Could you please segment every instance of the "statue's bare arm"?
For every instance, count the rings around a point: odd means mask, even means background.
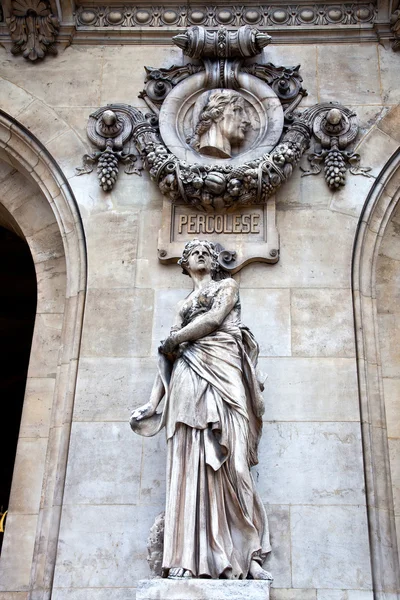
[[[206,336],[216,330],[222,323],[234,307],[238,299],[238,284],[232,279],[227,279],[222,282],[215,298],[212,308],[207,312],[199,316],[186,326],[172,333],[163,343],[160,349],[164,353],[171,353],[179,344],[196,340]]]
[[[157,373],[152,389],[149,401],[145,404],[132,412],[131,419],[132,420],[140,421],[151,416],[155,413],[165,394],[164,386],[160,375]],[[171,329],[171,334],[179,330],[182,324],[181,309],[184,300],[178,304],[176,314],[173,325]]]

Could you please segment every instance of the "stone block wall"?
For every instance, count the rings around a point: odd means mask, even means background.
[[[260,368],[269,375],[265,391],[266,411],[259,463],[253,474],[270,517],[273,551],[265,566],[274,573],[273,600],[371,600],[373,596],[361,433],[351,274],[353,246],[363,205],[384,164],[399,147],[399,121],[396,106],[400,101],[399,56],[374,43],[269,46],[263,60],[284,65],[302,64],[301,73],[309,93],[302,103],[304,107],[323,101],[337,101],[355,110],[360,119],[359,145],[364,166],[372,166],[371,178],[349,175],[345,189],[332,193],[321,177],[302,177],[299,168],[277,194],[277,224],[281,241],[281,258],[276,265],[250,264],[235,277],[240,285],[244,323],[251,328],[260,344]],[[148,577],[146,538],[156,515],[163,509],[165,494],[165,443],[163,435],[146,440],[132,434],[128,422],[131,409],[147,401],[153,380],[158,342],[168,334],[175,304],[190,291],[190,281],[177,265],[161,266],[157,258],[157,237],[161,222],[162,195],[144,172],[140,178],[121,171],[115,189],[107,195],[99,188],[95,173],[78,177],[75,170],[89,146],[86,136],[87,117],[98,107],[115,101],[145,108],[137,96],[143,85],[144,66],[168,66],[184,62],[180,50],[169,46],[73,46],[35,66],[0,49],[0,92],[4,110],[34,133],[60,164],[79,205],[87,247],[87,291],[61,519],[52,599],[134,600],[136,580]],[[31,582],[28,575],[23,581],[2,578],[0,598],[10,600],[14,592],[25,598]],[[392,128],[386,126],[395,113]]]

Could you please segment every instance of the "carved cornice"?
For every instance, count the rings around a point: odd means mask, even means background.
[[[294,4],[225,6],[217,5],[193,6],[171,5],[158,6],[146,5],[106,5],[102,6],[84,5],[80,6],[75,15],[75,23],[77,28],[88,28],[117,27],[122,29],[143,27],[160,28],[172,27],[185,28],[194,25],[201,25],[208,28],[223,26],[232,27],[239,27],[247,24],[261,28],[303,27],[318,26],[345,26],[370,24],[375,22],[377,13],[376,5],[371,2],[360,3],[324,3],[304,5],[300,3]]]
[[[392,46],[393,50],[395,51],[399,51],[400,49],[400,9],[399,7],[391,16],[391,29],[394,39]]]

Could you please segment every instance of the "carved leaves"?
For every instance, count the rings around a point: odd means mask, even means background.
[[[10,17],[6,19],[12,41],[13,41],[12,53],[17,54],[22,53],[24,57],[32,61],[44,58],[46,53],[57,54],[57,50],[55,46],[55,42],[59,29],[59,21],[51,12],[50,5],[44,0],[14,0],[12,3],[12,13]]]

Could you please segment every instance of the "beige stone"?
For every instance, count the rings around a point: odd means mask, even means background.
[[[57,137],[62,133],[67,131],[68,127],[54,110],[52,110],[42,102],[38,100],[35,100],[28,106],[18,113],[18,121],[27,127],[43,144],[47,144],[51,140]]]
[[[157,369],[155,359],[147,358],[84,358],[80,359],[80,365],[74,409],[74,421],[127,421],[132,410],[143,403],[149,397]]]
[[[37,232],[33,235],[27,238],[28,243],[35,263],[47,261],[52,259],[56,259],[64,256],[64,251],[63,242],[57,222]]]
[[[260,356],[290,356],[291,352],[290,329],[290,294],[289,290],[271,289],[258,289],[253,291],[246,289],[241,289],[240,293],[242,310],[242,320],[244,324],[250,328],[258,341],[260,346]]]
[[[39,190],[22,175],[14,169],[12,169],[9,174],[5,177],[1,183],[2,204],[6,207],[8,211],[12,212],[29,200],[32,194],[37,194]]]
[[[371,573],[368,538],[368,530],[365,506],[292,506],[291,512],[292,552],[293,583],[294,587],[344,589],[358,589],[370,591],[371,587]]]
[[[28,377],[55,377],[61,341],[61,331],[63,318],[63,314],[38,314],[36,318],[31,351],[31,355],[28,372]]]
[[[389,438],[400,438],[400,378],[395,378],[391,379],[387,378],[383,378],[384,395],[385,405],[386,419],[387,433]]]
[[[265,409],[264,420],[270,421],[359,421],[359,409],[356,364],[354,358],[307,358],[289,357],[287,358],[262,358],[259,362],[259,367],[262,372],[268,375],[265,385],[264,397],[265,401]]]
[[[24,87],[16,86],[6,79],[0,78],[0,95],[2,99],[2,109],[14,116],[19,116],[19,113],[28,107],[35,100],[33,96],[26,91],[22,88]]]
[[[303,86],[307,89],[308,95],[302,99],[301,106],[307,107],[315,104],[319,101],[318,92],[317,57],[317,49],[315,45],[301,45],[297,44],[277,45],[272,42],[263,52],[261,61],[257,56],[256,61],[265,63],[271,62],[278,66],[282,65],[289,66],[301,65],[300,74],[303,78]]]
[[[139,488],[142,457],[142,440],[137,436],[133,436],[128,423],[115,423],[111,422],[99,423],[86,423],[73,423],[69,448],[69,466],[65,490],[64,505],[118,505],[137,505],[139,498]],[[119,460],[122,447],[127,461]]]
[[[257,486],[263,500],[272,504],[348,505],[363,505],[364,499],[360,429],[358,423],[265,423],[259,449],[259,465],[255,467]],[[321,457],[323,457],[323,468],[321,468]]]
[[[362,158],[362,165],[371,167],[370,175],[378,176],[381,170],[393,153],[397,150],[399,143],[386,133],[375,127],[362,141],[362,143],[356,146],[355,150],[361,154]]]
[[[37,514],[39,510],[43,479],[44,467],[47,445],[47,438],[20,438],[18,442],[10,500],[9,509],[14,513],[33,514]]]
[[[62,313],[64,308],[66,289],[66,268],[64,255],[62,257],[40,262],[35,265],[36,270],[38,299],[37,302],[37,312],[42,313]]]
[[[388,443],[389,445],[390,469],[392,485],[394,506],[395,514],[400,516],[400,439],[389,439]]]
[[[289,506],[281,505],[267,504],[266,508],[270,533],[272,552],[268,554],[267,558],[263,566],[266,570],[273,574],[274,579],[273,584],[274,588],[282,588],[291,586],[291,563],[290,512]]]
[[[398,341],[400,338],[400,326],[398,314],[378,314],[378,321],[381,359],[382,363],[382,371],[383,377],[400,377],[400,348]]]
[[[32,78],[32,63],[21,56],[11,57],[2,47],[0,56],[3,77],[52,107],[63,106],[100,106],[100,93],[102,65],[103,47],[72,45],[65,49],[57,59],[44,60]],[[62,68],[54,68],[57,61],[62,60]]]
[[[53,600],[87,600],[89,593],[92,599],[93,600],[136,600],[136,587],[126,588],[128,587],[120,588],[115,588],[106,587],[102,588],[53,588],[52,596]]]
[[[126,212],[107,211],[90,216],[85,225],[85,232],[87,237],[88,259],[88,286],[101,289],[124,288],[129,288],[134,285],[135,269],[135,262],[137,250],[138,224],[138,215],[132,211]]]
[[[99,106],[114,102],[125,102],[132,105],[137,99],[138,94],[144,87],[144,81],[145,73],[144,66],[163,67],[167,68],[173,65],[183,65],[183,56],[182,51],[170,44],[163,46],[152,46],[151,52],[145,47],[140,48],[134,45],[108,46],[104,54],[103,73]],[[130,77],[126,78],[126,67],[129,63]]]
[[[396,71],[396,62],[397,54],[393,52],[389,43],[386,48],[382,45],[377,46],[379,55],[380,79],[381,77],[382,89],[384,90],[383,99],[385,103],[395,105],[400,102],[400,85],[397,77],[392,76]]]
[[[39,378],[29,377],[27,381],[25,392],[23,410],[19,435],[22,438],[28,438],[47,437],[48,435],[55,384],[55,378]]]
[[[73,130],[67,130],[51,140],[46,145],[47,149],[58,162],[64,173],[67,178],[73,177],[76,173],[75,169],[79,164],[80,157],[87,151],[84,144]]]
[[[361,44],[357,45],[325,44],[319,46],[317,62],[319,86],[319,101],[337,101],[339,97],[341,104],[381,104],[381,90],[380,86],[378,56],[376,46],[371,44],[367,45]]]
[[[322,287],[349,288],[351,284],[349,271],[351,262],[352,245],[357,224],[357,220],[349,216],[322,209],[318,210],[305,209],[303,210],[284,210],[277,212],[277,224],[281,242],[280,258],[278,263],[271,265],[252,263],[240,272],[240,283],[241,289],[247,288],[270,287]]]
[[[314,289],[316,290],[292,290],[291,297],[292,345],[292,353],[296,356],[324,356],[351,357],[355,355],[352,306],[350,291],[342,290]]]
[[[400,104],[391,108],[384,118],[380,120],[378,124],[378,128],[391,137],[399,142],[400,142]]]
[[[138,582],[137,592],[136,596],[137,600],[238,600],[242,600],[243,597],[248,597],[254,600],[269,600],[269,595],[270,581],[240,580],[215,580],[190,578],[185,580],[177,581],[168,579],[163,579],[143,580]]]
[[[143,455],[140,488],[140,504],[145,506],[165,504],[166,468],[166,463],[167,451],[166,446],[165,431],[162,431],[160,435],[150,438],[143,439]]]
[[[6,529],[2,549],[2,557],[0,567],[0,591],[17,591],[21,592],[29,590],[31,568],[35,539],[35,533],[37,522],[37,515],[29,514],[30,515],[14,514],[10,513],[7,517]],[[10,536],[6,531],[10,531]]]
[[[107,290],[93,289],[88,291],[87,300],[85,325],[83,336],[81,354],[86,357],[105,356],[113,357],[146,356],[150,353],[151,339],[150,335],[153,312],[153,292],[149,290]]]
[[[31,237],[40,231],[50,226],[55,223],[55,218],[50,206],[46,199],[45,200],[41,194],[37,194],[30,197],[28,201],[24,202],[20,207],[13,211],[13,215],[26,237]]]
[[[149,577],[150,572],[146,560],[147,553],[145,541],[156,516],[163,509],[161,505],[157,507],[113,505],[95,506],[80,505],[79,510],[74,506],[64,507],[60,535],[57,564],[54,583],[55,588],[93,588],[135,587],[137,580]]]
[[[155,297],[154,320],[152,334],[152,355],[156,356],[160,342],[168,337],[171,328],[174,324],[176,317],[176,308],[178,303],[188,295],[188,290],[176,289],[169,290],[155,290]]]
[[[272,586],[270,593],[271,600],[316,600],[316,589],[296,589],[292,588],[286,589],[278,589]]]

